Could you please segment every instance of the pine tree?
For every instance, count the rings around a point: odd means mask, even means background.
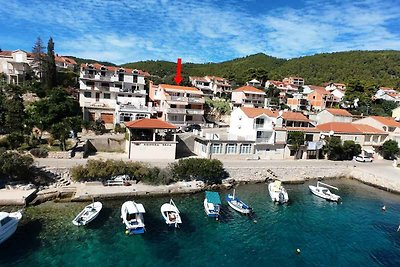
[[[43,82],[44,78],[44,74],[43,76],[44,70],[44,48],[43,43],[40,37],[37,37],[36,41],[32,50],[33,56],[34,56],[33,65],[33,70],[37,73],[39,77],[41,82]]]
[[[57,76],[56,66],[55,62],[54,43],[52,37],[49,38],[47,49],[46,63],[45,74],[45,87],[48,91],[56,86]]]

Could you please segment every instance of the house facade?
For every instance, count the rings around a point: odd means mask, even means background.
[[[265,97],[266,93],[262,90],[256,88],[252,86],[243,86],[232,91],[232,93],[231,100],[234,107],[263,107],[265,102]]]
[[[205,101],[203,92],[195,87],[187,87],[183,86],[162,84],[156,85],[150,83],[149,96],[157,113],[157,118],[175,125],[178,126],[183,126],[193,124],[204,124],[204,105]]]
[[[323,87],[308,85],[308,87],[312,90],[307,96],[310,105],[310,109],[313,110],[319,111],[324,109],[333,107],[339,104],[340,101]]]
[[[75,60],[71,58],[63,56],[59,56],[58,53],[55,57],[55,61],[57,69],[60,70],[66,70],[75,71],[76,67],[77,69],[77,64]]]
[[[0,73],[6,74],[6,83],[11,84],[22,85],[25,80],[25,76],[32,66],[33,62],[33,57],[32,53],[28,53],[22,50],[16,50],[14,51],[0,51]]]
[[[373,97],[376,99],[380,99],[393,102],[400,103],[400,93],[392,88],[384,87],[380,87]]]
[[[328,108],[321,111],[317,114],[316,119],[315,119],[317,124],[322,124],[330,122],[346,122],[350,123],[353,121],[353,117],[351,113],[344,109],[340,109]]]
[[[366,124],[383,131],[388,134],[388,135],[387,139],[394,140],[398,142],[400,145],[400,122],[396,121],[395,119],[390,117],[374,116],[371,116],[364,118],[354,121],[354,123],[359,124]]]
[[[305,83],[304,79],[300,77],[290,76],[291,77],[284,78],[282,81],[285,83],[289,84],[293,84],[297,86],[304,86],[305,84]]]
[[[82,64],[80,68],[80,75],[79,79],[80,89],[79,100],[83,113],[84,120],[92,121],[99,120],[103,121],[107,128],[111,128],[117,123],[121,123],[144,118],[150,118],[154,110],[146,105],[146,98],[147,94],[144,88],[145,84],[145,77],[147,74],[139,70],[135,70],[110,66],[106,66],[96,63],[92,64]]]
[[[211,98],[215,96],[220,97],[224,95],[229,96],[231,95],[232,89],[231,85],[229,81],[221,77],[213,76],[198,77],[194,76],[190,76],[189,78],[193,86],[199,89],[203,92],[204,96],[207,97]]]

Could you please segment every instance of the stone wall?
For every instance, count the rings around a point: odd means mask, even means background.
[[[109,137],[105,136],[104,138],[99,137],[93,138],[88,138],[87,140],[91,142],[91,144],[95,147],[97,151],[108,152],[124,152],[125,150],[126,141],[124,137]]]
[[[71,157],[71,152],[73,151],[50,151],[48,152],[48,156],[47,158],[64,159],[70,159]]]

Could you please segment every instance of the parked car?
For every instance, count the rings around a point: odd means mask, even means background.
[[[359,155],[355,157],[355,160],[359,162],[373,162],[373,158],[368,156],[360,155]]]
[[[198,130],[199,131],[201,130],[201,126],[197,124],[190,124],[192,125],[188,125],[185,129],[186,132],[190,132],[194,130]]]

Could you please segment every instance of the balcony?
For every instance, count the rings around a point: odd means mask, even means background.
[[[189,103],[203,103],[201,104],[205,103],[205,102],[204,98],[193,97],[189,97],[188,100]]]
[[[196,109],[186,109],[187,114],[192,115],[202,115],[204,114],[204,110]]]
[[[187,97],[179,96],[167,96],[166,99],[168,101],[173,101],[184,102],[188,102],[188,98]]]
[[[186,109],[176,108],[170,108],[166,109],[166,112],[169,113],[182,114],[186,114]]]
[[[134,111],[151,112],[155,112],[155,109],[153,107],[149,107],[142,105],[124,104],[120,104],[119,106],[119,110],[120,112],[127,111]]]

